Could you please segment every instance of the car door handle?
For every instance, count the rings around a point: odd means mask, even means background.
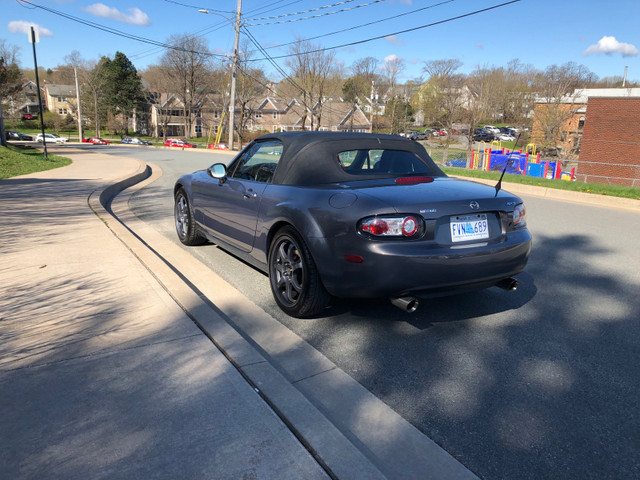
[[[246,199],[250,199],[255,198],[257,197],[257,193],[253,192],[255,193],[244,193],[243,196]]]

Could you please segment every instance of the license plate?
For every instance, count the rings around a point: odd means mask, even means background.
[[[485,239],[489,238],[489,232],[487,218],[487,214],[474,214],[476,215],[458,216],[454,216],[450,217],[450,226],[452,242],[459,242],[472,240]]]

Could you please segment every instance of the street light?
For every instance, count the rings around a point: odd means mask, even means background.
[[[233,55],[232,77],[231,86],[229,112],[229,148],[234,151],[234,137],[235,115],[236,82],[237,74],[238,55],[239,37],[241,17],[241,10],[242,0],[238,0],[237,3],[236,19],[235,24],[235,35]],[[199,9],[199,13],[212,14],[220,16],[231,22],[231,20],[225,16],[216,12],[211,12],[206,9]]]

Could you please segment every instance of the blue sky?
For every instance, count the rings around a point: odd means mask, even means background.
[[[299,38],[323,37],[310,40],[321,47],[335,47],[336,60],[348,67],[357,59],[372,56],[381,62],[398,56],[406,63],[399,80],[403,81],[422,76],[424,61],[456,58],[462,62],[461,73],[468,73],[478,66],[505,66],[514,59],[542,70],[551,65],[572,62],[584,65],[600,77],[622,76],[627,65],[629,80],[640,81],[640,0],[522,0],[511,3],[505,0],[242,0],[242,13],[246,27],[257,41],[280,66],[286,69],[284,58],[276,58],[288,54],[287,45]],[[163,48],[102,31],[108,29],[154,42],[164,43],[170,35],[188,33],[202,35],[213,52],[223,56],[232,51],[234,35],[231,21],[238,0],[75,0],[0,0],[1,21],[0,38],[21,47],[20,61],[23,68],[33,68],[33,59],[26,32],[30,25],[36,25],[40,33],[40,41],[37,45],[38,65],[54,69],[73,50],[79,51],[84,59],[96,59],[103,55],[113,57],[116,51],[124,52],[139,70],[156,63],[163,52]],[[280,78],[268,61],[259,63],[275,81]],[[220,15],[199,13],[198,9],[207,9]],[[80,22],[93,23],[93,27]]]

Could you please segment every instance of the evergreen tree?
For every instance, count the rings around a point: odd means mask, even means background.
[[[128,119],[132,112],[143,102],[144,98],[141,78],[138,74],[136,68],[124,54],[117,51],[113,60],[103,57],[99,63],[101,74],[104,80],[103,99],[108,110],[110,118],[116,120],[116,124],[111,127],[115,130],[124,130],[125,134],[128,134]]]

